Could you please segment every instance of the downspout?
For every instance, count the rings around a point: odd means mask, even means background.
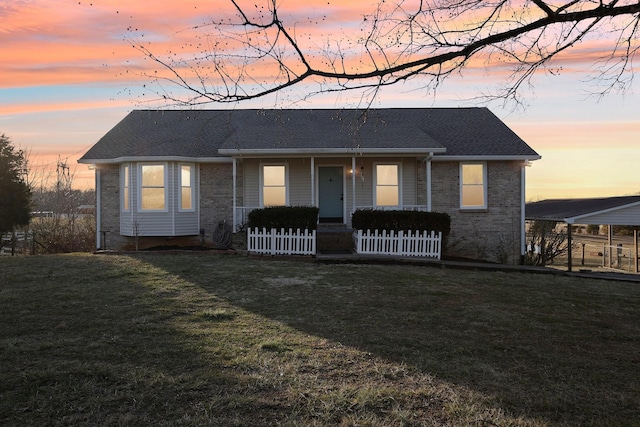
[[[169,188],[168,195],[169,193],[169,201],[171,212],[172,236],[176,236],[176,213],[179,208],[178,203],[178,195],[177,184],[179,183],[177,180],[177,175],[179,171],[180,163],[169,163],[170,173],[168,179],[170,179],[170,185],[166,186]]]
[[[426,201],[427,211],[430,212],[432,211],[432,164],[431,164],[433,157],[433,153],[429,153],[426,159],[426,196],[427,200]]]
[[[237,215],[236,213],[237,209],[237,159],[233,156],[232,167],[232,183],[233,187],[232,196],[233,201],[232,202],[233,207],[232,216],[233,230],[237,232],[238,226],[236,219]]]
[[[101,231],[101,180],[100,169],[96,167],[95,172],[95,176],[96,198],[96,248],[97,250],[101,249],[102,245],[101,238],[100,239]]]
[[[521,241],[520,248],[521,246],[520,263],[522,265],[524,265],[526,256],[526,233],[525,229],[526,219],[526,167],[530,166],[530,162],[525,161],[521,168],[521,206],[520,237]]]

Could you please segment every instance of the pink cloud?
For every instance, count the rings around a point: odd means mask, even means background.
[[[229,1],[206,3],[197,0],[179,1],[157,1],[149,8],[149,3],[118,0],[91,3],[87,1],[52,2],[40,0],[28,2],[15,2],[2,6],[6,24],[0,31],[3,37],[0,53],[2,57],[0,87],[15,87],[74,83],[139,81],[135,70],[151,70],[155,66],[123,39],[130,37],[134,42],[148,43],[153,52],[162,56],[171,51],[176,59],[188,58],[218,41],[225,43],[229,53],[240,52],[241,44],[203,36],[208,29],[205,25],[234,15],[234,11]],[[371,2],[353,1],[346,4],[324,0],[308,0],[303,3],[297,2],[283,3],[281,14],[288,27],[304,46],[309,48],[311,61],[320,66],[328,39],[342,41],[363,36],[364,15],[373,11]],[[567,72],[572,72],[576,63],[587,66],[610,51],[611,44],[601,40],[592,40],[560,56],[555,63],[567,67]],[[501,79],[509,74],[500,63],[487,63],[487,56],[480,55],[467,63],[470,70],[483,70],[491,66],[490,78]],[[368,57],[353,49],[344,64],[348,71],[361,71],[375,68]],[[260,63],[261,70],[256,77],[259,81],[269,81],[275,70],[275,64],[267,65]],[[256,16],[255,2],[239,3]],[[405,54],[395,53],[407,59],[412,57]],[[473,14],[469,14],[463,19],[474,19]],[[382,62],[382,57],[377,55],[376,60]]]

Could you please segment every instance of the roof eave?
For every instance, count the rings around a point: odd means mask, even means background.
[[[219,154],[235,157],[269,157],[277,156],[281,157],[300,156],[333,156],[356,155],[426,155],[440,153],[444,153],[447,149],[438,147],[436,148],[414,148],[410,149],[404,148],[383,148],[379,149],[365,148],[326,148],[322,149],[312,148],[286,149],[220,149]]]
[[[124,156],[110,159],[88,159],[82,158],[78,160],[78,163],[83,164],[117,164],[129,162],[180,162],[203,163],[228,163],[233,162],[231,158],[222,156],[218,157],[198,157],[176,156]]]
[[[433,157],[433,161],[533,161],[541,159],[541,155],[438,155]]]
[[[640,206],[640,202],[631,203],[617,206],[616,206],[598,211],[591,212],[589,213],[576,215],[566,219],[573,221],[570,223],[574,223],[577,221],[590,217],[604,214],[616,211],[622,209],[626,209],[638,206]]]

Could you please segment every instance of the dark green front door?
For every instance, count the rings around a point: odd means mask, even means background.
[[[344,220],[343,167],[318,167],[318,182],[319,218],[320,222],[338,222],[342,223]]]

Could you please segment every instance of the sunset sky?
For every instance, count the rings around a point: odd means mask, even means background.
[[[32,169],[41,174],[54,172],[58,157],[75,172],[74,185],[79,188],[93,187],[93,172],[76,160],[132,109],[158,107],[147,100],[143,86],[149,82],[136,72],[147,68],[143,55],[131,46],[131,39],[153,40],[153,46],[162,52],[171,43],[188,41],[189,32],[183,30],[229,14],[229,0],[198,1],[192,0],[147,2],[114,0],[0,0],[0,133],[8,136],[16,146],[28,151]],[[608,41],[595,38],[587,40],[560,61],[561,75],[541,74],[534,78],[532,87],[524,92],[526,104],[524,109],[492,102],[488,107],[543,157],[527,169],[527,200],[567,197],[605,197],[640,193],[640,84],[636,81],[623,93],[613,93],[601,99],[589,96],[589,69],[593,70],[596,58],[607,53]],[[384,89],[374,101],[372,107],[466,107],[480,105],[470,100],[506,78],[502,71],[477,66],[445,83],[434,97],[419,90],[419,81]],[[280,4],[292,19],[299,17],[306,22],[321,21],[315,30],[298,29],[319,40],[358,31],[365,13],[371,12],[371,0],[327,1],[307,0],[303,10],[297,0],[282,0]],[[357,94],[341,94],[314,98],[288,107],[315,108],[337,108],[358,106]],[[282,107],[281,100],[263,99],[235,107]],[[207,108],[227,108],[231,106],[210,104]]]

